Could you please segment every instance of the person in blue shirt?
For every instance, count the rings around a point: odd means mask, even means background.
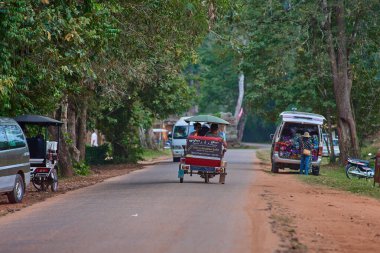
[[[213,137],[221,138],[222,139],[224,148],[227,148],[227,143],[225,139],[221,136],[218,130],[219,130],[218,124],[212,123],[210,129],[210,131],[204,136]]]
[[[308,133],[310,132],[305,132],[300,141],[301,141],[300,146],[301,150],[301,157],[300,170],[300,174],[304,174],[308,175],[309,170],[310,166],[311,158],[311,154],[313,146],[310,134]]]

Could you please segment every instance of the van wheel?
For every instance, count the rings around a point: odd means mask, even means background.
[[[318,176],[320,171],[320,168],[317,166],[312,166],[312,173],[314,176]]]
[[[20,203],[22,200],[25,193],[25,189],[24,185],[23,180],[20,174],[17,174],[15,180],[15,184],[13,190],[7,194],[8,199],[10,203]]]
[[[272,166],[271,171],[273,173],[278,173],[279,172],[279,168],[277,166],[275,162],[272,162]]]

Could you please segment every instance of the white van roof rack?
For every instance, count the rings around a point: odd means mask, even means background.
[[[297,122],[315,124],[322,125],[325,118],[324,116],[317,114],[304,112],[290,111],[287,111],[283,112],[279,115],[281,116],[283,121],[288,122]]]

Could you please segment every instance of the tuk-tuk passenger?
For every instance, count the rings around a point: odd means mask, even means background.
[[[191,134],[190,132],[190,136],[200,136],[200,133],[199,135],[201,128],[201,123],[197,122],[193,124],[194,128],[195,132],[194,130]]]
[[[219,134],[218,129],[219,129],[218,124],[212,123],[210,129],[210,131],[204,136],[213,137],[221,138],[222,139],[224,148],[227,148],[227,143],[225,139]]]

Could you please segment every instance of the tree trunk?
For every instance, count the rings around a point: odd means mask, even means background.
[[[347,42],[345,26],[344,5],[342,0],[338,1],[335,9],[338,35],[334,39],[333,36],[331,22],[331,11],[328,9],[327,0],[323,0],[322,5],[323,11],[325,15],[325,29],[327,33],[326,39],[332,72],[334,91],[338,115],[338,128],[340,151],[340,159],[341,163],[346,161],[349,155],[358,156],[359,148],[356,130],[356,124],[353,115],[351,100],[352,79],[350,71],[349,58],[347,47]],[[337,45],[335,49],[334,43],[335,39],[337,41]]]
[[[86,160],[85,159],[86,145],[87,122],[88,103],[88,97],[85,97],[81,103],[80,114],[78,122],[77,141],[77,147],[80,153],[79,159],[82,161]]]
[[[335,154],[333,141],[332,134],[332,130],[331,113],[329,109],[327,112],[327,117],[328,135],[328,140],[330,140],[326,143],[326,147],[328,148],[329,157],[330,161],[330,163],[335,163],[336,158],[336,154]],[[332,145],[328,145],[329,142]]]
[[[140,145],[144,148],[148,148],[148,144],[147,143],[145,131],[143,127],[139,127],[139,133]]]
[[[243,114],[240,121],[239,122],[238,126],[237,127],[237,139],[238,143],[241,143],[243,137],[245,126],[247,119],[246,115],[244,114]]]
[[[69,150],[69,146],[66,141],[67,133],[67,126],[68,120],[67,116],[68,112],[68,101],[67,94],[62,101],[61,104],[61,108],[60,119],[63,123],[62,127],[61,128],[61,133],[59,137],[60,142],[59,153],[59,166],[61,170],[62,175],[66,177],[74,176],[73,175],[73,171],[71,158]]]
[[[236,122],[237,130],[237,142],[238,140],[239,144],[242,139],[245,125],[246,117],[245,117],[243,112],[241,112],[244,95],[244,73],[241,71],[239,75],[239,80],[238,84],[239,92],[238,99],[236,104],[234,117]]]
[[[75,162],[79,162],[79,158],[80,154],[79,150],[77,148],[77,124],[76,109],[74,104],[70,98],[69,97],[68,104],[68,112],[67,116],[68,118],[67,124],[67,128],[68,138],[70,139],[69,150],[72,158]]]
[[[151,128],[147,129],[145,133],[145,137],[147,145],[148,148],[151,149],[158,149],[158,145],[155,142],[155,137],[153,131],[153,130],[154,129]]]
[[[240,111],[242,107],[243,100],[244,94],[244,73],[240,71],[238,84],[239,92],[238,98],[235,109],[235,113],[234,116],[238,124],[239,119],[238,118]]]

